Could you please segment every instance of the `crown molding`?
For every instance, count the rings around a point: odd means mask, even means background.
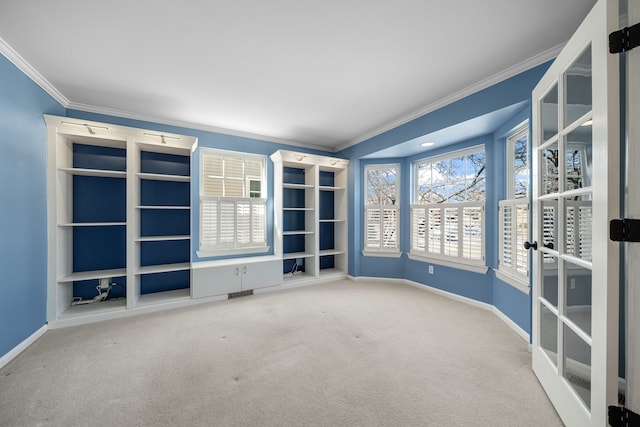
[[[163,117],[143,114],[87,104],[69,102],[66,108],[70,109],[99,114],[149,122],[154,123],[180,127],[190,129],[216,133],[258,140],[291,146],[295,146],[329,153],[334,152],[332,147],[299,142],[285,139],[281,139],[259,134],[228,129],[186,121],[168,119]]]
[[[64,107],[66,108],[70,101],[48,81],[0,36],[0,52],[12,63],[39,86]]]
[[[560,52],[567,42],[564,42],[500,72],[486,78],[472,85],[439,100],[416,111],[375,129],[360,136],[341,146],[337,147],[336,151],[340,151],[365,141],[443,107],[505,80],[544,63],[556,57]]]

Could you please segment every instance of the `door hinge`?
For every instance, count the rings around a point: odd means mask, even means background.
[[[640,415],[637,414],[624,407],[618,406],[608,406],[608,422],[611,427],[631,427],[640,425]]]
[[[610,53],[615,54],[625,52],[631,50],[636,47],[640,46],[640,22],[630,27],[626,27],[622,29],[609,34],[609,49]]]
[[[626,218],[624,219],[615,219],[610,221],[610,238],[612,241],[627,242],[640,242],[640,219],[630,219]]]

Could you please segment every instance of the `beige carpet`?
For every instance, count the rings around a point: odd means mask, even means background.
[[[355,426],[559,426],[562,424],[532,372],[526,343],[491,313],[414,288],[402,285],[343,281],[247,297],[101,323],[50,331],[0,371],[0,425],[5,426]]]

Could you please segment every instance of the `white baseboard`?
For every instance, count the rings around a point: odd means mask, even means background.
[[[493,310],[494,314],[510,327],[511,329],[528,343],[530,342],[530,336],[529,334],[495,306],[493,306]]]
[[[4,367],[39,338],[47,332],[48,326],[45,324],[39,329],[3,356],[0,359],[0,369]]]
[[[405,284],[420,289],[435,293],[450,299],[483,309],[488,311],[492,311],[494,306],[490,304],[479,301],[466,297],[436,288],[417,282],[409,280],[404,280]]]
[[[359,277],[349,276],[347,278],[355,282],[379,282],[408,285],[418,289],[425,290],[459,302],[493,312],[496,316],[506,324],[519,336],[529,344],[530,338],[529,334],[496,307],[493,305],[462,296],[417,282],[406,279],[385,278],[377,277],[357,276]]]

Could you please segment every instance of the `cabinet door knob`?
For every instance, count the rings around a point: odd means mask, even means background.
[[[243,266],[243,274],[246,274],[247,272],[247,266],[245,266],[247,265]]]
[[[239,269],[237,266],[235,269],[235,275],[238,276],[239,274]]]

